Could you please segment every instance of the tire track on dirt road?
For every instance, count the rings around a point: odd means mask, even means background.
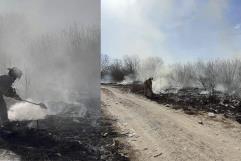
[[[101,89],[101,100],[106,106],[102,107],[111,115],[118,120],[118,127],[123,131],[129,132],[130,134],[127,140],[136,152],[137,160],[144,161],[221,161],[241,161],[241,126],[234,122],[230,123],[233,128],[220,128],[222,123],[220,122],[211,120],[200,115],[198,116],[189,116],[180,111],[176,111],[168,108],[139,96],[123,92],[118,89],[107,86],[103,86]],[[197,124],[199,119],[204,120],[204,125]]]

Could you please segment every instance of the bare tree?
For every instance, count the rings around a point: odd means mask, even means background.
[[[223,85],[226,90],[227,93],[235,93],[235,92],[239,87],[240,82],[239,82],[238,78],[239,76],[238,72],[241,62],[240,64],[240,60],[236,59],[234,60],[229,60],[219,61],[217,69],[218,69],[218,73],[219,83]]]
[[[216,67],[218,67],[214,65],[216,65],[215,62],[208,62],[206,65],[205,71],[206,79],[205,77],[206,81],[206,86],[209,91],[210,91],[210,95],[213,95],[215,87],[216,87],[217,83],[217,72]]]
[[[118,82],[120,82],[124,80],[124,75],[125,77],[123,69],[122,60],[118,59],[115,59],[111,65],[110,66],[109,71],[110,69],[110,74],[113,81]]]
[[[192,64],[175,64],[173,67],[172,71],[169,75],[169,80],[172,82],[170,83],[176,85],[174,86],[184,87],[188,87],[193,86],[195,78],[195,76],[193,75],[195,75]]]
[[[125,76],[127,76],[131,77],[131,79],[135,80],[137,75],[137,71],[139,66],[140,59],[136,56],[129,56],[127,55],[123,57],[123,68]]]
[[[200,85],[203,88],[207,90],[208,90],[207,84],[206,69],[206,64],[202,61],[198,61],[197,63],[193,64],[193,68],[195,72],[194,76],[198,86]]]
[[[209,61],[207,62],[199,61],[193,65],[193,69],[195,70],[195,77],[197,84],[201,85],[204,89],[209,91],[211,96],[213,94],[216,86],[217,86],[218,80],[218,71],[219,61],[215,60],[217,61]]]
[[[102,54],[101,57],[101,78],[102,78],[109,73],[110,61],[110,59],[108,55],[104,54]]]

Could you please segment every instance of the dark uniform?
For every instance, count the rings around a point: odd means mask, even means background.
[[[152,98],[153,96],[152,86],[152,82],[153,78],[152,77],[148,79],[144,82],[144,95],[149,98]]]
[[[21,99],[12,86],[14,82],[19,76],[14,75],[11,70],[12,69],[9,69],[9,73],[8,75],[4,75],[0,76],[0,116],[1,122],[2,124],[7,122],[9,121],[8,116],[6,103],[5,102],[3,96],[11,97],[17,99],[17,100],[21,100]]]

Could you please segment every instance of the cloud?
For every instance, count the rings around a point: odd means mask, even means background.
[[[192,11],[189,9],[194,9],[195,2],[192,0],[183,1],[182,6],[180,11],[180,16],[176,17],[174,16],[178,15],[174,13],[175,5],[176,5],[175,0],[151,0],[147,1],[143,0],[136,1],[125,0],[121,1],[113,0],[107,0],[102,2],[102,51],[115,56],[119,56],[127,54],[131,54],[145,56],[155,56],[157,55],[164,58],[167,61],[172,60],[171,55],[167,41],[169,34],[166,30],[180,26],[181,26],[186,15],[189,15]]]
[[[236,24],[234,27],[234,29],[238,30],[239,28],[240,30],[241,24]]]
[[[156,48],[165,40],[165,34],[159,30],[157,24],[152,23],[148,16],[150,9],[151,5],[154,5],[154,1],[151,1],[147,4],[146,1],[130,1],[126,0],[120,1],[115,0],[113,1],[103,1],[102,8],[103,13],[102,20],[105,23],[102,23],[103,37],[109,38],[108,34],[109,35],[115,35],[110,39],[113,43],[115,48],[110,47],[117,55],[128,54],[128,53],[135,54],[148,55],[156,52]],[[158,44],[154,45],[153,42],[158,42]],[[117,23],[112,24],[111,20]],[[108,48],[108,46],[104,46],[104,48]]]

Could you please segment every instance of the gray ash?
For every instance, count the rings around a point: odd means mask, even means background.
[[[46,119],[38,121],[38,128],[29,128],[30,121],[18,121],[12,122],[5,126],[0,129],[0,148],[9,150],[20,156],[22,161],[41,161],[45,160],[56,161],[105,161],[127,161],[128,159],[119,153],[121,147],[119,145],[109,146],[113,144],[113,140],[119,135],[114,130],[111,123],[105,117],[101,117],[99,121],[98,120],[98,125],[92,126],[91,121],[86,118],[82,118],[62,117],[54,115],[52,116],[48,116]],[[103,137],[103,133],[108,133],[108,137]]]

